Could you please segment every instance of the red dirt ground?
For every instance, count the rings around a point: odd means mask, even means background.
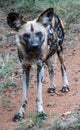
[[[62,83],[60,67],[59,61],[57,60],[55,64],[55,79],[57,87],[57,91],[59,94],[60,95],[54,94],[48,94],[47,91],[48,87],[50,87],[49,84],[49,79],[47,67],[45,67],[45,72],[43,84],[43,104],[45,111],[46,112],[48,116],[47,123],[44,125],[48,126],[47,125],[49,126],[51,121],[58,117],[62,116],[63,113],[68,112],[74,112],[78,105],[79,107],[80,103],[80,44],[80,30],[76,29],[78,30],[73,31],[71,30],[67,32],[66,31],[66,35],[64,43],[64,57],[68,75],[68,77],[70,85],[70,92],[68,93],[64,93],[64,94],[60,92],[61,86],[62,88]],[[20,107],[22,99],[22,81],[21,76],[15,76],[15,81],[17,85],[17,87],[15,88],[6,88],[0,96],[0,130],[11,130],[16,126],[18,125],[18,121],[17,123],[13,123],[12,118],[16,112],[17,113]],[[30,87],[28,97],[28,106],[25,115],[25,119],[27,119],[27,117],[29,114],[30,113],[35,113],[37,110],[36,106],[36,102],[35,102],[37,94],[36,75],[36,69],[32,69],[31,74],[30,83]],[[13,53],[17,53],[16,50],[16,46],[12,46],[14,45],[11,46],[0,48],[0,53],[4,53],[6,50],[6,53],[10,51],[13,51]],[[6,100],[10,102],[6,107],[2,105],[2,101],[5,100]],[[20,73],[21,75],[21,72]]]

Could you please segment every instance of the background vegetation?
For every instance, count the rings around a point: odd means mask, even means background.
[[[38,13],[39,13],[47,8],[52,7],[53,7],[56,13],[64,20],[65,24],[68,24],[72,22],[72,23],[76,21],[80,16],[80,0],[64,0],[66,1],[62,0],[0,0],[0,6],[3,7],[4,7],[4,8],[7,13],[11,11],[17,11],[21,13],[31,13],[34,18]]]

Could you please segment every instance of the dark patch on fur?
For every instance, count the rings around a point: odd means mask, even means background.
[[[64,71],[66,71],[66,67],[64,65],[62,66],[61,67],[62,76],[64,76]]]
[[[27,102],[26,100],[25,103],[21,106],[24,108],[26,108]]]
[[[31,32],[35,31],[34,30],[34,28],[32,24],[31,25]]]

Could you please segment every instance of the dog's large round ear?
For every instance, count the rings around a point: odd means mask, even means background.
[[[52,8],[48,8],[48,9],[41,13],[38,17],[36,21],[37,22],[39,22],[45,26],[48,26],[46,25],[50,24],[51,21],[53,17],[54,11],[54,9]]]
[[[11,12],[13,13],[9,13],[7,17],[7,22],[8,24],[13,30],[18,31],[18,30],[21,26],[22,25],[26,23],[26,21],[25,21],[23,16],[18,13],[17,13]]]

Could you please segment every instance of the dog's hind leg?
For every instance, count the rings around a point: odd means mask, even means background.
[[[50,88],[48,88],[48,93],[55,93],[56,86],[54,80],[54,71],[53,66],[49,58],[46,62],[46,64],[48,67],[49,74],[50,82]]]
[[[14,121],[18,121],[22,119],[23,117],[24,119],[24,115],[27,103],[28,90],[29,82],[29,75],[31,66],[26,66],[28,67],[23,66],[23,98],[21,107],[18,113],[14,115],[13,120]]]
[[[64,64],[63,51],[63,47],[61,46],[59,46],[57,52],[59,60],[61,64],[61,69],[62,75],[63,85],[61,91],[64,92],[68,92],[69,90],[69,85],[67,77],[66,68]]]
[[[44,111],[43,107],[42,96],[42,82],[44,74],[44,66],[42,62],[38,64],[37,67],[37,81],[38,91],[38,95],[36,101],[37,103],[38,115],[41,119],[46,119],[47,117],[47,116]]]

